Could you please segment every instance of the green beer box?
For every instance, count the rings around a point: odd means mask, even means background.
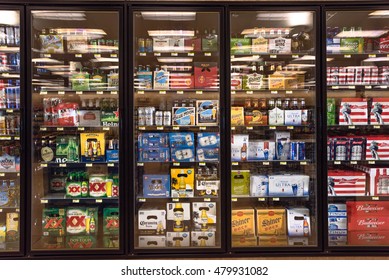
[[[96,246],[97,240],[96,242],[96,237],[92,236],[67,236],[66,239],[66,248],[75,249],[87,249],[96,248]]]
[[[66,223],[66,208],[56,208],[52,207],[54,208],[45,208],[43,209],[42,220],[42,234],[46,237],[51,236],[55,237],[60,236],[64,236],[66,232],[66,227],[65,229]]]
[[[72,136],[66,135],[68,136],[57,136],[56,139],[56,162],[58,163],[75,162],[79,162],[79,138],[76,136]]]
[[[108,236],[104,236],[103,238],[104,248],[119,248],[119,235],[112,235]]]
[[[119,233],[119,209],[117,208],[104,208],[103,211],[103,231],[104,235],[118,235]]]
[[[251,49],[252,47],[250,38],[231,38],[231,55],[238,54],[251,54]]]
[[[335,98],[327,98],[327,125],[335,125],[336,107],[336,103]]]
[[[235,196],[249,196],[250,192],[250,170],[233,170],[231,173],[231,181],[232,195]]]
[[[341,52],[346,53],[362,53],[364,49],[364,38],[341,38],[340,43],[340,48]]]
[[[89,208],[83,207],[68,207],[66,213],[66,229],[67,235],[95,235],[98,231],[98,208],[96,207]]]

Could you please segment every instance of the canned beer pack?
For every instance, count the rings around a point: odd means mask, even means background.
[[[170,149],[168,148],[142,148],[138,150],[138,161],[141,162],[169,162],[170,160]]]
[[[360,216],[350,215],[348,218],[348,229],[350,232],[355,231],[369,231],[373,229],[375,230],[373,231],[389,231],[389,217],[383,216],[374,216],[376,215],[365,217],[367,216]]]
[[[275,158],[276,154],[276,146],[274,141],[256,140],[250,140],[248,146],[248,160],[251,161],[262,160],[267,161],[267,160],[271,161],[277,159]]]
[[[196,151],[196,155],[197,161],[202,162],[206,162],[219,161],[219,152],[220,154],[219,148],[203,148],[205,149],[198,148]]]
[[[347,237],[347,207],[345,203],[329,203],[328,206],[328,233],[331,240],[331,237],[334,241],[336,236],[345,236]],[[347,242],[347,238],[346,239]]]
[[[193,133],[187,132],[189,133],[169,133],[169,139],[171,151],[171,160],[174,162],[194,162],[195,160],[195,146],[194,144],[195,142]]]
[[[171,73],[170,76],[170,89],[193,89],[194,87],[194,76],[190,73]]]
[[[198,133],[197,136],[197,148],[219,148],[220,146],[220,133],[216,133],[212,132],[213,133],[204,132],[206,133]]]
[[[169,146],[169,134],[167,133],[140,133],[138,136],[138,147],[141,148],[148,148],[146,147],[153,148],[168,148]]]
[[[389,98],[373,98],[372,101],[372,106],[370,112],[370,124],[377,125],[382,125],[389,124]]]
[[[366,151],[366,160],[388,160],[389,158],[389,136],[383,135],[382,136],[378,135],[373,135],[375,136],[367,136],[366,138],[367,142]]]
[[[367,217],[372,217],[381,216],[388,217],[389,215],[389,202],[387,201],[347,201],[347,212],[349,217],[353,216],[354,217],[358,217],[362,216]]]
[[[368,178],[369,182],[369,192],[370,196],[388,196],[389,194],[389,168],[374,168],[364,167],[365,172],[366,171],[369,176]]]
[[[366,196],[366,173],[358,171],[340,170],[328,170],[328,196]]]
[[[342,98],[340,107],[339,112],[339,125],[368,125],[368,106],[367,99],[363,98]]]
[[[389,231],[377,231],[373,229],[369,230],[363,231],[353,231],[349,232],[348,239],[348,245],[361,246],[387,246],[389,243]]]
[[[269,175],[269,189],[268,193],[270,197],[289,197],[297,196],[299,197],[308,196],[310,188],[309,185],[310,183],[310,179],[308,175],[292,174],[286,174],[284,175]]]

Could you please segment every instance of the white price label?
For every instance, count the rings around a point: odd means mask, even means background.
[[[270,162],[266,161],[261,164],[268,166],[269,164],[270,166]]]
[[[82,95],[83,93],[83,91],[76,91],[77,96],[78,95]]]
[[[110,94],[113,95],[117,95],[119,93],[116,91],[111,91]]]
[[[246,94],[250,95],[253,94],[253,91],[246,91]]]
[[[85,127],[78,127],[78,131],[84,131],[85,129]]]
[[[156,52],[155,54],[154,52],[154,56],[161,56],[161,53]]]
[[[59,167],[67,167],[67,164],[65,163],[61,163],[63,164],[59,164]]]
[[[95,54],[94,57],[97,58],[101,58],[101,54]]]
[[[272,200],[275,201],[279,201],[281,199],[279,198],[274,197]]]
[[[105,92],[102,91],[97,91],[96,94],[101,95]]]
[[[81,201],[77,199],[73,199],[72,202],[73,203],[79,203]]]
[[[59,96],[60,95],[64,95],[65,93],[65,91],[58,91]]]
[[[75,54],[75,57],[78,58],[82,58],[82,54]]]
[[[184,92],[182,91],[177,91],[177,94],[184,94]]]
[[[57,131],[64,131],[64,128],[62,127],[57,127]]]
[[[175,162],[174,161],[173,166],[180,166],[180,163],[179,162]]]
[[[96,199],[96,203],[102,203],[104,201],[101,199]]]
[[[178,53],[174,52],[170,54],[172,55],[170,56],[178,56]]]
[[[271,94],[278,94],[278,91],[271,91]]]
[[[190,52],[186,55],[190,56],[194,56],[195,54],[192,52]]]
[[[93,164],[91,163],[86,163],[85,166],[88,167],[93,167]]]
[[[209,52],[206,52],[205,51],[204,56],[210,56],[213,55]]]

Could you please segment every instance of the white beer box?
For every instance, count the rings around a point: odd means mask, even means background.
[[[339,125],[368,125],[368,106],[367,99],[361,98],[341,98],[341,105],[339,111]]]
[[[185,45],[184,38],[180,38],[174,37],[175,38],[170,38],[169,43],[169,49],[172,51],[184,51],[185,49]]]
[[[177,216],[174,211],[175,207],[176,207],[177,203],[167,203],[167,220],[171,221],[175,221],[177,218]],[[183,220],[189,221],[191,219],[190,204],[191,203],[179,203],[177,204],[182,204],[181,205],[183,209],[183,215],[182,217],[178,217],[181,218]]]
[[[269,39],[269,52],[272,53],[280,53],[286,54],[291,53],[291,39],[286,38],[278,37],[279,38]]]
[[[287,208],[287,220],[288,236],[291,237],[307,237],[311,235],[311,226],[309,209],[307,208]],[[305,222],[306,220],[307,226],[308,227],[304,227]]]
[[[389,160],[389,136],[382,136],[378,135],[376,136],[367,136],[366,159],[367,160]]]
[[[371,83],[371,74],[372,72],[371,67],[364,67],[363,70],[363,82],[361,82],[365,85],[370,85]]]
[[[168,248],[169,247],[189,247],[190,245],[190,232],[167,232],[166,239]]]
[[[170,51],[170,39],[168,38],[153,38],[153,51],[156,52],[163,52]]]
[[[147,209],[141,208],[138,212],[138,229],[142,231],[146,230],[147,231],[165,231],[166,227],[166,212],[165,210],[155,209]]]
[[[285,110],[284,113],[285,125],[301,125],[302,119],[302,110]]]
[[[347,217],[347,207],[345,203],[329,203],[328,206],[328,216],[331,217]]]
[[[291,246],[308,246],[309,244],[309,238],[307,237],[288,237],[288,245]]]
[[[329,217],[328,220],[328,226],[329,232],[332,230],[347,230],[347,217]]]
[[[328,196],[366,196],[366,174],[363,172],[355,171],[333,170],[328,170]]]
[[[199,196],[203,196],[208,197],[212,196],[213,197],[217,197],[218,195],[219,190],[220,186],[220,180],[196,180],[196,190]]]
[[[271,161],[275,159],[275,142],[273,141],[251,140],[253,141],[249,141],[248,158],[248,160],[252,161],[258,160]]]
[[[284,125],[284,110],[281,109],[277,107],[269,111],[268,119],[269,125]]]
[[[206,223],[209,224],[216,224],[217,220],[217,211],[216,202],[195,202],[192,204],[193,208],[193,219],[194,223],[196,223],[200,224],[204,222],[206,222],[202,220],[202,215],[203,211],[201,210],[206,210],[206,215],[208,218]]]
[[[372,101],[372,105],[370,113],[370,124],[375,125],[382,125],[389,124],[389,98],[373,98]]]
[[[369,178],[368,177],[369,183],[369,195],[372,196],[380,196],[385,195],[383,196],[389,195],[389,168],[371,168],[365,167],[367,172],[368,172]]]
[[[139,236],[139,247],[142,248],[148,248],[165,247],[166,245],[166,237],[164,236]]]
[[[330,246],[343,246],[347,245],[347,235],[329,235],[328,244]]]
[[[242,161],[242,158],[245,157],[247,161],[247,154],[247,153],[249,149],[249,135],[247,134],[235,134],[237,135],[232,135],[231,140],[231,160],[234,161]],[[244,145],[245,143],[247,148],[246,153],[246,155],[243,155],[242,157],[242,149]]]
[[[267,175],[266,175],[251,175],[250,178],[250,196],[253,197],[268,197],[269,179]]]
[[[298,197],[309,196],[309,175],[298,175],[286,174],[284,175],[269,175],[269,186],[268,193],[269,197],[294,197],[292,196]]]
[[[215,245],[215,237],[216,233],[214,232],[206,232],[196,231],[192,231],[191,234],[191,241],[192,247],[214,247]]]

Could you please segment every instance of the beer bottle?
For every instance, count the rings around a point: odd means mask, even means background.
[[[310,236],[309,235],[309,226],[306,218],[304,218],[303,227],[303,233],[304,237]]]
[[[179,197],[186,197],[186,184],[185,179],[187,176],[184,170],[181,170],[180,174],[177,175],[177,176],[179,179],[179,184],[178,193]]]
[[[102,154],[100,143],[100,141],[97,141],[97,156],[101,156]]]
[[[92,141],[87,141],[88,145],[88,155],[86,156],[91,157],[93,156],[93,148]]]
[[[243,145],[241,149],[241,161],[246,161],[247,159],[247,147],[246,143],[243,143]]]
[[[268,113],[266,104],[266,100],[265,98],[261,98],[259,101],[259,111],[261,116],[260,125],[267,125],[268,123]]]
[[[95,234],[96,232],[96,222],[94,216],[94,212],[92,212],[90,216],[90,221],[89,228],[90,234]]]
[[[176,232],[182,232],[184,229],[183,218],[184,220],[184,210],[181,203],[175,203],[175,205],[173,209],[174,216],[174,220],[173,231]]]
[[[81,178],[81,196],[84,197],[88,197],[89,195],[89,189],[88,178],[88,174],[87,172],[83,172]]]
[[[209,229],[208,224],[208,218],[207,211],[210,209],[207,207],[201,207],[199,210],[201,211],[201,215],[200,219],[201,223],[201,231],[207,231]]]

